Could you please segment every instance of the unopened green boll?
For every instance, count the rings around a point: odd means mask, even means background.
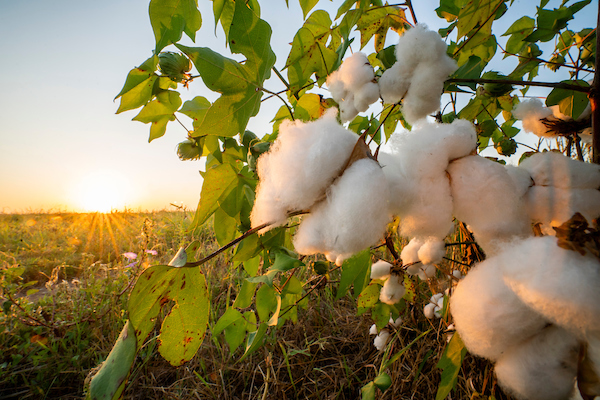
[[[191,62],[185,55],[171,52],[163,52],[159,54],[159,68],[162,73],[166,76],[170,77],[174,81],[181,81],[185,78],[187,73],[191,70],[192,65]]]

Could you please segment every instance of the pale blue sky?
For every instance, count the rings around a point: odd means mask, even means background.
[[[150,56],[155,43],[147,14],[148,0],[110,0],[100,1],[78,0],[24,0],[18,1],[0,0],[0,85],[2,92],[0,99],[0,212],[58,209],[77,209],[74,199],[85,190],[85,182],[94,184],[98,171],[104,171],[128,187],[124,204],[133,209],[166,209],[170,202],[181,202],[189,208],[196,208],[202,181],[197,171],[203,167],[204,161],[180,162],[175,153],[176,144],[185,138],[185,131],[176,123],[170,124],[165,136],[147,144],[149,126],[131,121],[137,110],[115,115],[118,103],[112,101],[123,85],[127,72]],[[262,5],[262,18],[269,22],[276,33],[272,44],[278,57],[276,66],[282,69],[295,31],[303,22],[297,0],[290,0],[290,10],[286,9],[284,0],[270,0]],[[196,45],[224,49],[222,36],[215,37],[211,1],[199,0],[204,25],[197,35]],[[414,0],[420,22],[426,22],[433,30],[445,25],[445,21],[438,20],[434,10],[438,2],[433,0]],[[271,130],[268,121],[280,105],[275,99],[263,104],[260,117],[251,122],[250,128],[260,135]],[[212,100],[217,96],[204,91],[201,80],[191,84],[191,90],[181,89],[184,101],[202,94]],[[595,25],[597,4],[595,0],[577,22],[581,27]],[[334,14],[341,1],[322,0],[315,9],[324,8]],[[534,11],[534,0],[514,1]],[[281,86],[274,80],[264,85],[278,90]],[[513,21],[523,15],[516,10]],[[372,52],[372,46],[368,45],[365,52]]]

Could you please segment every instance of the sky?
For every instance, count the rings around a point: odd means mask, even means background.
[[[0,85],[3,94],[0,98],[0,212],[79,211],[108,211],[107,204],[114,209],[147,210],[173,209],[171,202],[194,210],[198,202],[202,181],[200,173],[205,161],[180,161],[176,154],[176,144],[185,139],[186,131],[176,123],[170,123],[165,136],[148,143],[149,126],[132,120],[138,110],[115,114],[119,104],[113,100],[123,85],[128,72],[152,55],[154,37],[149,21],[147,0],[108,0],[100,1],[78,0],[24,0],[18,1],[0,0]],[[283,0],[263,1],[262,16],[275,32],[271,45],[278,56],[276,67],[283,68],[295,32],[302,25],[302,15],[297,0],[289,0],[289,10]],[[211,1],[198,0],[204,23],[193,44],[188,38],[182,43],[224,50],[224,40],[219,27],[215,32]],[[415,5],[417,17],[433,30],[447,25],[435,15],[437,0],[416,0]],[[259,117],[251,120],[249,128],[260,136],[272,130],[268,120],[280,106],[275,100],[263,103]],[[206,90],[198,78],[188,89],[179,88],[184,102],[200,94],[213,101],[217,95]],[[595,0],[577,22],[582,27],[595,25],[597,4]],[[515,0],[515,19],[506,19],[508,24],[525,14],[519,8],[527,6],[530,16],[534,11],[532,0]],[[326,9],[334,16],[341,1],[321,0],[314,9]],[[264,86],[279,89],[278,82],[270,80]],[[367,45],[366,52],[372,52],[372,46]]]

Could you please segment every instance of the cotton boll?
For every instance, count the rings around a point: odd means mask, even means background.
[[[460,270],[456,270],[452,271],[452,274],[455,278],[460,280],[461,279],[464,277]]]
[[[361,52],[356,52],[344,61],[340,69],[342,75],[342,79],[347,90],[354,93],[358,91],[362,86],[374,79],[374,71],[368,60],[367,56]]]
[[[495,366],[495,370],[500,386],[506,391],[523,400],[561,400],[568,399],[572,393],[577,372],[578,351],[579,346],[576,338],[567,331],[555,326],[550,326],[532,338],[512,348],[499,358]]]
[[[417,274],[416,274],[420,279],[424,281],[427,280],[435,275],[436,269],[434,265],[430,264],[424,265],[419,265],[418,263],[419,269],[419,270]]]
[[[402,277],[398,275],[391,275],[389,279],[386,280],[380,292],[380,296],[379,298],[381,302],[391,305],[398,303],[405,293],[405,286],[404,288]]]
[[[401,64],[395,63],[394,65],[385,71],[379,79],[378,84],[379,82],[380,95],[384,102],[388,104],[394,104],[399,102],[405,95],[409,87],[412,74],[403,75]]]
[[[399,156],[383,152],[380,152],[378,156],[378,161],[381,166],[387,181],[390,195],[389,199],[390,211],[393,215],[400,215],[404,209],[406,209],[411,197],[412,189],[416,182],[412,180],[404,173],[402,164]]]
[[[418,252],[424,242],[422,238],[413,238],[407,245],[403,247],[400,256],[404,264],[411,264],[420,261],[418,256]]]
[[[555,134],[549,130],[541,121],[541,119],[551,117],[553,114],[551,109],[545,107],[539,99],[530,99],[520,103],[513,109],[512,113],[514,117],[522,121],[522,125],[524,130],[535,134],[541,137],[549,137],[554,138]]]
[[[436,264],[441,262],[446,253],[445,247],[445,243],[441,240],[434,238],[429,238],[420,248],[418,251],[418,257],[420,261],[424,264]]]
[[[501,271],[501,263],[499,258],[495,256],[489,258],[473,267],[470,271],[457,285],[450,299],[450,309],[456,328],[470,353],[475,355],[494,360],[510,348],[535,335],[547,325],[547,320],[524,304],[504,282]]]
[[[345,99],[341,100],[339,104],[340,108],[340,118],[342,122],[347,122],[353,119],[358,115],[359,111],[355,107],[354,95],[352,93],[348,93]]]
[[[335,110],[332,109],[317,121],[306,123],[299,121],[284,121],[280,126],[280,133],[268,152],[264,154],[258,159],[257,168],[259,179],[255,202],[251,217],[253,227],[266,223],[277,221],[281,223],[285,222],[285,214],[289,211],[308,209],[324,195],[326,189],[337,176],[347,161],[357,140],[357,136],[339,125],[336,120]],[[265,228],[261,233],[269,229]]]
[[[294,246],[300,254],[328,253],[335,252],[345,258],[378,242],[384,236],[387,225],[391,218],[387,204],[388,199],[387,182],[379,165],[371,159],[362,159],[353,163],[336,182],[329,188],[327,199],[320,203],[312,209],[310,214],[304,218],[294,238]]]
[[[525,197],[525,203],[530,217],[532,221],[544,224],[545,229],[544,232],[548,234],[554,234],[551,226],[558,226],[567,221],[577,212],[581,213],[588,221],[589,223],[600,215],[600,191],[593,189],[568,189],[549,186],[533,186],[527,193]]]
[[[398,328],[403,322],[403,321],[402,317],[399,317],[395,320],[391,320],[390,322],[393,327]]]
[[[526,305],[552,322],[581,335],[600,330],[600,262],[591,255],[583,256],[577,252],[557,247],[557,238],[546,236],[544,237],[534,237],[519,241],[506,246],[505,251],[498,256],[505,283]]]
[[[378,334],[374,340],[374,345],[379,351],[383,351],[387,343],[390,336],[390,332],[386,329],[384,329]]]
[[[427,319],[433,319],[435,316],[434,311],[435,313],[435,304],[429,303],[424,307],[424,314]]]
[[[339,69],[329,75],[327,79],[326,84],[334,100],[339,103],[343,99],[345,98],[348,92],[344,84],[342,77],[341,70]]]
[[[476,240],[488,255],[494,254],[499,242],[509,240],[516,236],[527,236],[531,234],[529,219],[523,209],[522,202],[514,183],[504,166],[479,156],[468,156],[452,162],[448,168],[450,178],[454,210],[453,214],[459,220],[469,225],[474,234]]]
[[[529,172],[522,168],[508,164],[504,166],[509,176],[512,180],[516,190],[516,194],[518,198],[522,198],[529,189],[534,183]]]
[[[600,188],[600,165],[597,164],[587,163],[572,159],[560,153],[554,152],[543,152],[534,154],[522,162],[519,167],[528,171],[537,186],[553,186],[563,188],[583,188],[596,189]]]
[[[369,334],[372,335],[377,335],[377,329],[376,324],[374,324],[370,327]]]
[[[354,106],[358,111],[363,112],[367,110],[372,103],[376,102],[379,98],[379,84],[372,82],[368,82],[359,89],[354,93]]]
[[[387,279],[390,274],[390,270],[392,266],[391,264],[383,260],[380,260],[372,264],[370,278],[373,279]]]

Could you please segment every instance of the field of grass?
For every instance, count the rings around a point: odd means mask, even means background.
[[[86,377],[107,357],[127,318],[126,305],[129,290],[139,272],[149,265],[166,264],[178,249],[194,240],[202,242],[198,254],[206,254],[218,248],[209,225],[189,232],[193,214],[185,211],[165,212],[149,213],[0,215],[0,273],[2,310],[0,314],[0,399],[74,399],[83,397]],[[307,297],[307,307],[298,311],[298,323],[287,321],[283,327],[270,333],[264,346],[240,363],[243,345],[232,354],[222,335],[211,337],[210,327],[234,301],[243,275],[229,260],[231,253],[226,252],[202,266],[211,291],[211,318],[206,336],[198,354],[188,363],[178,368],[171,367],[157,352],[157,333],[151,336],[139,353],[123,398],[130,399],[355,399],[360,397],[360,388],[377,376],[384,356],[373,347],[369,329],[372,322],[368,315],[357,316],[356,303],[348,297],[338,301],[333,300],[339,276],[334,274]],[[422,312],[424,297],[407,306],[404,325],[398,330],[391,354],[402,349],[424,331],[430,332],[409,348],[387,371],[392,378],[392,386],[377,399],[434,399],[440,379],[440,370],[435,367],[447,342],[447,324],[442,320],[426,320]],[[495,386],[490,364],[467,355],[452,399],[487,399],[491,393],[498,399],[507,399]],[[314,271],[308,270],[298,272],[308,282]]]

